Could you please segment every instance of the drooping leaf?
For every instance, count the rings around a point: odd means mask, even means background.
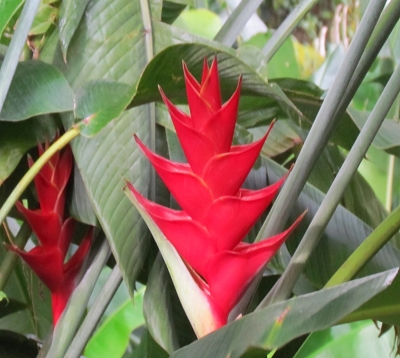
[[[295,338],[307,333],[329,327],[346,315],[354,310],[366,301],[390,285],[397,273],[397,269],[352,281],[342,285],[312,293],[280,302],[246,316],[175,352],[172,356],[173,358],[190,357],[194,358],[208,356],[237,358],[242,356],[249,349],[261,349],[267,352],[280,347]],[[304,319],[304,312],[307,312],[307,319]]]
[[[146,144],[149,139],[149,110],[144,106],[126,112],[112,121],[95,137],[88,139],[81,137],[76,139],[72,146],[77,165],[82,176],[83,182],[100,224],[103,228],[130,292],[133,297],[135,279],[139,273],[145,260],[149,246],[148,231],[131,204],[122,191],[125,178],[131,180],[145,193],[148,189],[148,163],[142,160],[132,137],[136,132]],[[142,23],[142,14],[139,2],[127,0],[114,0],[111,7],[109,0],[89,1],[78,30],[70,41],[66,67],[60,51],[56,56],[55,62],[64,73],[72,88],[76,90],[89,82],[98,80],[120,82],[132,88],[146,63],[144,38],[146,33]],[[68,127],[74,122],[72,116],[64,116],[64,125]],[[104,23],[104,13],[111,20]]]
[[[2,110],[0,114],[0,120],[15,121],[19,121],[42,114],[69,111],[74,108],[74,95],[68,83],[60,71],[51,65],[40,61],[25,61],[19,63],[13,79]]]

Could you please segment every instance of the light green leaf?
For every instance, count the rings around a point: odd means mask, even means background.
[[[0,36],[2,35],[5,28],[8,23],[12,17],[18,10],[24,2],[23,0],[12,0],[10,1],[1,1],[0,4]]]
[[[67,60],[67,52],[71,39],[75,32],[84,13],[84,11],[89,1],[90,0],[62,0],[60,8],[59,20],[58,24],[60,36],[61,50],[62,50],[64,59]]]
[[[191,9],[193,10],[184,11],[174,22],[174,26],[175,26],[185,31],[211,40],[218,32],[222,25],[221,21],[218,15],[211,11],[206,9]]]
[[[88,137],[94,136],[108,124],[112,120],[118,117],[129,103],[132,96],[132,89],[128,84],[105,80],[99,80],[86,83],[78,89],[75,100],[76,104],[75,113],[75,117],[82,120],[78,125],[81,134]]]
[[[310,335],[297,353],[293,358],[312,358],[335,357],[350,357],[354,358],[377,357],[394,357],[393,345],[395,338],[392,330],[379,338],[379,330],[373,322],[369,321],[358,322],[336,326],[320,332],[315,332]]]

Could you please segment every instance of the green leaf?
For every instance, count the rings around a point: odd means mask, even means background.
[[[75,100],[76,102],[75,117],[82,120],[78,125],[81,134],[88,137],[94,136],[108,124],[112,120],[118,117],[129,103],[132,96],[132,89],[128,84],[105,80],[99,80],[86,83],[77,91]]]
[[[18,10],[24,2],[23,0],[12,0],[10,1],[1,1],[0,4],[0,36],[2,35],[5,28],[8,23],[12,17]]]
[[[354,358],[375,357],[391,357],[393,352],[393,346],[395,338],[393,332],[387,333],[379,337],[379,330],[373,322],[369,321],[361,321],[349,324],[339,325],[320,332],[316,332],[312,333],[294,357],[295,358],[310,358],[333,357],[350,357]]]
[[[106,235],[131,295],[133,296],[135,280],[145,262],[149,247],[149,235],[145,225],[123,192],[124,178],[134,182],[140,191],[145,193],[148,189],[147,176],[149,172],[149,164],[142,159],[133,139],[134,132],[147,144],[149,140],[149,109],[143,106],[124,113],[109,123],[102,131],[92,138],[78,137],[72,145],[75,159],[89,197],[99,221]],[[72,88],[76,90],[92,80],[105,80],[123,83],[133,88],[146,63],[144,38],[146,33],[143,26],[140,2],[128,0],[101,0],[89,2],[80,23],[79,29],[70,41],[66,66],[60,52],[56,54],[55,62],[63,71]],[[64,115],[62,120],[67,128],[73,123],[73,117]],[[104,22],[104,16],[111,21]]]
[[[52,65],[39,61],[27,61],[19,63],[13,79],[2,110],[0,114],[0,120],[13,121],[19,121],[42,114],[69,111],[74,108],[74,95],[64,76]]]
[[[91,358],[117,358],[121,357],[127,348],[131,332],[136,328],[144,324],[144,319],[142,311],[144,288],[134,294],[134,303],[129,299],[124,303],[111,315],[107,319],[98,329],[93,335],[86,347],[84,353],[85,357]]]
[[[67,51],[71,40],[78,26],[86,8],[90,0],[62,0],[60,8],[59,20],[58,24],[60,37],[61,48],[65,61],[67,58]]]
[[[182,101],[186,101],[184,82],[182,67],[182,60],[185,61],[188,67],[195,77],[200,78],[204,59],[205,58],[211,59],[217,56],[221,85],[222,83],[222,93],[225,98],[232,95],[236,88],[239,77],[242,76],[243,80],[242,89],[242,94],[260,97],[258,101],[265,101],[270,98],[277,102],[284,112],[297,122],[306,120],[303,116],[283,92],[278,85],[266,83],[262,77],[246,64],[237,58],[231,51],[197,43],[174,45],[167,48],[154,57],[143,73],[132,101],[131,106],[135,106],[153,101],[159,101],[161,98],[158,91],[158,86],[161,86],[163,90],[170,99],[178,99]],[[168,72],[164,68],[171,68]]]
[[[44,3],[42,3],[39,8],[29,33],[30,36],[43,34],[49,29],[51,25],[56,23],[58,12],[58,8],[52,6]]]
[[[346,322],[350,322],[358,320],[369,319],[377,320],[388,324],[400,326],[400,303],[398,297],[398,293],[400,289],[400,278],[396,277],[392,285],[377,295],[343,320]]]
[[[191,9],[193,10],[184,11],[174,22],[174,26],[175,26],[185,31],[205,38],[212,39],[218,32],[222,25],[221,21],[218,15],[211,11],[206,9]]]
[[[398,270],[396,269],[353,281],[342,285],[283,301],[248,315],[175,352],[172,356],[173,358],[186,357],[228,357],[233,358],[240,357],[250,348],[260,348],[267,352],[280,347],[295,338],[307,333],[327,328],[334,324],[346,315],[391,284]]]

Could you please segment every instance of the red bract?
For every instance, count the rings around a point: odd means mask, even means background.
[[[199,286],[207,296],[219,326],[226,324],[229,314],[238,302],[251,281],[276,252],[301,219],[300,217],[289,229],[273,237],[254,244],[242,243],[243,239],[274,198],[285,178],[270,186],[257,191],[240,188],[258,156],[269,132],[259,141],[245,145],[231,146],[238,109],[241,81],[233,95],[226,103],[222,104],[220,90],[217,63],[215,59],[209,69],[205,60],[201,82],[197,82],[184,65],[184,71],[190,116],[175,107],[160,89],[163,100],[167,106],[188,163],[175,163],[152,152],[135,136],[136,141],[181,207],[183,211],[172,210],[147,200],[128,182],[128,188],[191,269],[194,277]]]
[[[21,202],[16,203],[17,208],[25,218],[40,241],[40,245],[27,252],[13,246],[9,248],[19,254],[50,290],[52,301],[53,323],[56,324],[66,305],[75,285],[77,276],[90,246],[93,230],[89,230],[77,250],[67,263],[64,263],[74,233],[75,221],[71,218],[64,219],[65,194],[66,186],[70,177],[73,161],[71,149],[67,147],[62,153],[58,152],[43,167],[35,178],[36,191],[40,205],[40,210],[30,210],[25,208]],[[39,154],[43,154],[43,148],[39,145]],[[31,167],[33,163],[31,158],[27,158]]]

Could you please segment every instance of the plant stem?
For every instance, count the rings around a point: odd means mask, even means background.
[[[385,206],[388,212],[392,212],[392,207],[393,187],[394,174],[395,164],[395,156],[390,154],[389,159],[388,167],[387,180],[387,184],[386,195]]]
[[[340,201],[348,184],[358,168],[381,125],[397,97],[400,90],[400,66],[398,66],[388,82],[373,110],[368,118],[347,157],[339,171],[300,243],[297,248],[287,268],[274,287],[258,307],[260,308],[264,307],[268,304],[288,298],[304,267],[308,259],[318,243],[320,238]],[[367,261],[363,261],[363,265]]]
[[[269,62],[274,55],[293,30],[302,19],[312,7],[316,4],[318,0],[304,0],[295,7],[283,22],[274,33],[262,51],[265,56],[266,61]]]
[[[400,205],[368,236],[365,240],[341,266],[326,284],[323,288],[326,288],[341,284],[352,279],[365,265],[390,239],[400,228]]]
[[[24,191],[32,181],[36,175],[41,169],[50,159],[56,152],[60,150],[65,146],[73,139],[79,135],[79,130],[75,127],[73,127],[65,133],[44,152],[32,166],[23,177],[17,185],[9,196],[0,210],[0,226],[5,219],[7,215]]]
[[[122,281],[121,273],[118,265],[116,264],[102,289],[94,303],[76,334],[64,357],[65,358],[79,358],[98,323],[111,300]]]
[[[214,38],[214,41],[218,41],[227,46],[232,46],[235,40],[239,35],[250,18],[256,11],[262,2],[262,0],[242,0],[239,4],[230,15],[227,20]]]

